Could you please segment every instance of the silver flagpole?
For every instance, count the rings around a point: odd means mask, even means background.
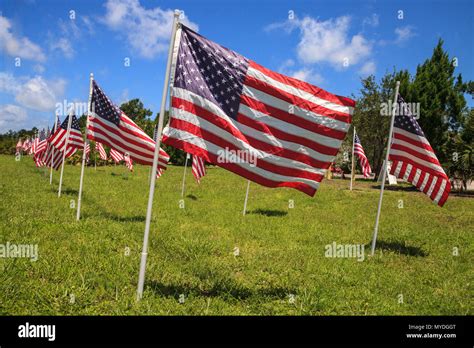
[[[91,73],[90,76],[90,86],[88,104],[88,112],[86,118],[85,138],[83,152],[81,172],[80,181],[80,185],[79,190],[78,197],[77,212],[76,219],[78,222],[80,218],[81,208],[81,203],[83,184],[83,180],[86,158],[86,147],[89,141],[88,142],[87,135],[87,128],[89,120],[89,115],[91,112],[91,102],[93,90],[93,73]]]
[[[182,183],[182,187],[181,198],[185,197],[184,196],[185,185],[186,171],[188,160],[190,156],[189,153],[186,153],[186,156],[184,170]]]
[[[58,191],[58,197],[62,196],[61,195],[62,185],[63,174],[65,162],[65,157],[69,140],[70,131],[72,120],[72,114],[74,113],[74,109],[71,109],[68,116],[68,125],[66,134],[66,138],[64,148],[62,162],[60,178],[60,181]]]
[[[352,152],[352,156],[351,173],[350,189],[352,192],[353,183],[354,178],[355,180],[355,174],[354,169],[355,171],[354,151],[355,138],[356,132],[355,127],[353,127],[353,139]]]
[[[384,188],[385,184],[387,167],[389,158],[389,153],[390,151],[393,132],[394,120],[396,116],[396,109],[399,91],[400,81],[397,81],[396,85],[394,101],[392,111],[388,143],[387,145],[387,149],[385,161],[383,165],[384,166],[382,176],[382,180],[380,193],[377,213],[374,231],[372,242],[371,251],[371,255],[373,256],[375,251],[380,215],[381,211]]]
[[[166,70],[163,88],[160,112],[158,123],[158,129],[156,139],[151,179],[150,180],[150,187],[146,217],[143,245],[142,249],[140,267],[138,284],[137,289],[137,300],[142,299],[144,284],[146,267],[147,253],[149,235],[151,219],[156,176],[160,146],[162,132],[166,105],[166,101],[169,84],[170,72],[173,54],[173,50],[176,32],[178,26],[180,13],[182,13],[178,10],[175,10],[170,41]]]
[[[244,216],[246,213],[247,205],[249,190],[250,184],[250,180],[248,180],[247,188],[246,191],[246,195],[244,203],[243,214]]]

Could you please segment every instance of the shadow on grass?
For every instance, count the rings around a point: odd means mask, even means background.
[[[185,197],[195,201],[198,199],[197,197],[191,194],[189,194]]]
[[[216,283],[207,288],[200,288],[193,285],[181,285],[164,284],[154,281],[146,282],[146,286],[151,288],[154,293],[159,296],[170,296],[178,298],[182,294],[189,297],[189,295],[206,297],[224,297],[229,296],[236,299],[243,300],[253,296],[260,297],[270,297],[278,299],[283,299],[287,298],[289,294],[296,293],[296,289],[289,289],[280,287],[259,289],[253,290],[239,285],[234,282],[228,282],[228,284]]]
[[[384,188],[384,190],[391,191],[395,191],[414,192],[421,192],[414,186],[408,186],[397,184],[399,185],[388,185],[386,184]],[[380,190],[381,186],[380,184],[375,184],[377,185],[372,185],[372,188],[375,189]]]
[[[62,194],[67,195],[78,195],[78,190],[72,189],[63,189],[61,192]]]
[[[420,248],[415,246],[408,246],[404,243],[396,241],[396,242],[377,241],[376,247],[376,251],[377,249],[381,249],[385,251],[390,251],[397,252],[401,254],[409,256],[424,257],[428,256],[428,253],[427,253]]]
[[[107,219],[112,220],[119,222],[144,222],[146,219],[146,217],[141,215],[133,216],[121,216],[117,215],[107,212],[104,211],[101,215],[103,217]]]
[[[279,217],[284,216],[288,214],[286,211],[281,210],[277,210],[259,209],[255,209],[257,210],[248,211],[249,214],[255,214],[267,216],[272,217]]]

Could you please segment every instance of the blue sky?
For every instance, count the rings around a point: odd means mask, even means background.
[[[97,81],[112,100],[118,104],[137,96],[155,113],[159,110],[172,14],[172,10],[176,8],[184,11],[184,21],[208,38],[236,51],[269,68],[310,82],[339,95],[350,96],[360,90],[360,78],[372,73],[379,78],[394,67],[415,73],[417,65],[430,57],[439,37],[443,38],[449,55],[458,59],[457,73],[462,73],[464,80],[474,80],[473,56],[474,52],[474,2],[468,0],[436,1],[288,1],[213,1],[209,0],[179,1],[111,0],[105,1],[3,0],[0,4],[0,132],[12,129],[44,127],[53,122],[57,103],[72,102],[87,102],[89,83],[89,73],[93,72]],[[469,105],[474,106],[472,99],[466,96]],[[127,57],[130,62],[129,67],[125,64]]]

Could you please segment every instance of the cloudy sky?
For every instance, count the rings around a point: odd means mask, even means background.
[[[71,102],[88,102],[89,74],[93,72],[97,81],[113,101],[120,103],[138,96],[155,114],[159,109],[173,9],[177,8],[184,11],[183,21],[206,37],[236,51],[269,68],[312,83],[340,95],[357,94],[360,87],[360,78],[372,73],[379,77],[394,67],[415,73],[417,65],[429,57],[439,37],[444,38],[446,50],[458,61],[457,72],[462,73],[465,80],[474,80],[474,41],[472,37],[474,26],[474,2],[468,0],[434,1],[316,1],[283,0],[277,1],[222,1],[201,0],[175,1],[111,0],[105,1],[3,0],[0,4],[0,132],[22,128],[43,127],[53,123],[55,110],[61,105]],[[472,99],[467,97],[470,106],[474,106]]]

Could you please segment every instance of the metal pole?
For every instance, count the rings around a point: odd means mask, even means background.
[[[63,174],[67,149],[67,147],[69,140],[70,131],[72,120],[72,113],[73,115],[74,111],[72,108],[68,116],[69,117],[68,121],[68,125],[66,134],[66,138],[64,146],[62,162],[60,178],[60,181],[58,191],[58,197],[62,196],[61,195],[62,185]]]
[[[182,186],[181,198],[185,197],[184,196],[185,185],[186,171],[188,160],[190,155],[187,153],[186,155],[184,171],[183,175]]]
[[[244,203],[243,214],[245,217],[247,206],[248,197],[250,184],[250,180],[248,180],[247,188],[246,191],[246,195]]]
[[[86,147],[88,143],[87,134],[88,125],[89,119],[89,114],[91,111],[91,102],[93,90],[93,73],[91,73],[90,76],[90,86],[88,104],[88,113],[86,117],[86,121],[85,138],[83,152],[81,172],[80,180],[80,184],[78,196],[77,212],[76,216],[76,220],[79,221],[80,217],[81,209],[81,203],[83,184],[83,180],[86,158]]]
[[[355,138],[356,132],[355,127],[353,127],[353,140],[352,151],[352,155],[351,174],[350,189],[352,192],[353,182],[355,178],[355,168],[354,151]]]
[[[140,267],[138,284],[137,289],[137,300],[142,299],[144,284],[146,267],[147,253],[149,235],[151,219],[154,193],[156,178],[156,173],[158,162],[162,130],[163,126],[167,94],[169,86],[169,82],[171,63],[172,60],[175,37],[181,11],[175,10],[174,13],[174,17],[172,27],[172,31],[169,48],[167,64],[163,88],[160,112],[158,123],[158,128],[155,145],[152,174],[150,180],[150,187],[146,217],[143,245],[142,249]]]
[[[394,101],[392,111],[388,143],[387,145],[387,149],[382,176],[382,180],[380,193],[377,213],[374,231],[372,242],[371,250],[371,254],[373,257],[375,250],[380,216],[384,189],[386,177],[386,172],[389,158],[389,154],[391,146],[393,131],[394,120],[396,116],[396,107],[398,104],[397,99],[398,101],[398,96],[400,81],[397,81],[396,85]]]

